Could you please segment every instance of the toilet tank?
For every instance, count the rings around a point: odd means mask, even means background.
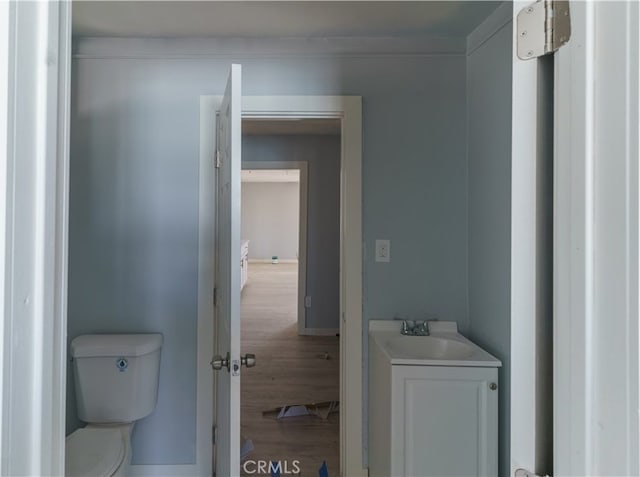
[[[154,410],[157,400],[159,374],[160,352],[163,341],[162,334],[96,334],[78,336],[71,342],[71,354],[73,361],[78,417],[83,421],[90,423],[118,423],[131,422],[144,418]]]

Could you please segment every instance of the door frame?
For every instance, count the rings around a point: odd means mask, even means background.
[[[638,475],[640,471],[640,429],[638,411],[640,406],[639,343],[639,218],[640,78],[640,8],[636,0],[618,2],[571,2],[571,40],[555,54],[555,119],[554,318],[554,475]]]
[[[15,114],[9,114],[8,125],[0,119],[0,146],[7,151],[6,163],[0,163],[0,183],[6,187],[0,201],[0,240],[3,246],[0,261],[0,304],[3,310],[0,333],[3,383],[1,419],[0,474],[62,475],[64,471],[64,440],[66,341],[66,284],[68,164],[68,124],[71,27],[69,2],[0,2],[0,24],[9,26],[0,32],[11,32],[13,40],[10,44],[0,42],[0,103],[8,102],[8,110],[13,113],[30,97],[34,102],[21,109],[22,117],[35,118],[17,122]],[[620,317],[636,317],[627,322],[631,332],[626,338],[637,342],[638,249],[637,162],[630,161],[631,170],[626,234],[636,246],[630,248],[631,260],[624,276],[629,292],[628,311]],[[343,469],[343,475],[366,475],[361,468],[362,449],[353,444],[362,440],[362,419],[358,399],[362,398],[361,379],[361,337],[356,342],[356,358],[341,377],[359,377],[342,415],[349,413],[356,425],[347,430],[348,453],[353,457]],[[212,383],[208,354],[200,352],[211,345],[213,314],[201,319],[201,300],[211,301],[211,288],[198,295],[198,409],[210,407],[201,397],[211,396],[212,389],[202,389],[202,383]],[[593,294],[584,287],[594,284],[593,273],[586,277],[581,267],[592,263],[582,254],[571,267],[556,268],[556,278],[562,278],[562,272],[571,272],[564,283],[566,306],[580,305]],[[584,460],[585,454],[579,449],[587,436],[575,431],[580,421],[596,428],[597,422],[587,420],[586,410],[593,403],[580,401],[580,412],[565,423],[555,422],[556,441],[561,424],[581,440],[577,447],[556,450],[556,455],[568,459],[575,455]],[[556,252],[574,250],[587,224],[575,223],[569,209],[561,210],[558,205],[556,219],[567,218],[565,237],[556,230],[556,240],[570,238],[565,242],[556,242]],[[583,37],[588,48],[581,53],[584,62],[593,55],[594,27],[593,3],[572,2],[573,25],[579,17],[588,27]],[[599,27],[615,28],[618,35],[600,34],[601,39],[629,38],[637,42],[638,14],[633,1],[626,1],[634,13],[619,23],[605,17]],[[582,383],[591,376],[589,368],[575,360],[570,362],[578,368],[556,369],[556,383],[564,376],[574,399],[585,395]],[[569,142],[576,141],[567,157],[578,162],[582,145],[593,146],[594,137],[567,121]],[[353,289],[357,296],[344,307],[349,319],[341,323],[351,334],[361,327],[361,286]],[[346,106],[337,98],[329,112],[357,119],[357,125],[349,129],[361,138],[361,105],[359,97],[355,106]],[[586,317],[580,315],[581,308],[569,308],[566,322],[583,332],[577,337],[577,345],[597,346],[593,336],[580,326]],[[350,241],[341,253],[349,259],[349,275],[361,273],[361,242]],[[593,104],[580,97],[578,78],[573,78],[571,98],[566,98],[574,119],[582,106],[593,112]],[[581,196],[592,199],[594,174],[591,168],[580,178],[570,173],[571,183],[557,182],[558,191],[568,185],[592,187]],[[637,346],[624,353],[634,388],[631,395],[637,400]],[[630,58],[636,65],[635,73],[626,69],[628,77],[635,81],[635,99],[622,106],[637,127],[637,58]],[[198,459],[210,457],[211,428],[198,422],[198,443],[210,448]],[[631,159],[638,159],[637,130],[624,128]],[[20,257],[38,257],[37,263],[19,274],[10,266]],[[357,188],[349,192],[357,198],[350,202],[349,217],[360,216],[360,177],[358,173]],[[579,72],[580,64],[573,63],[561,50],[558,57],[563,76],[573,69]],[[17,10],[21,10],[31,25],[48,20],[48,28],[18,28]],[[25,290],[36,290],[45,301],[39,301],[37,309],[29,308],[31,302],[21,293]],[[361,224],[360,220],[342,225],[349,236],[361,238]],[[628,443],[637,445],[637,416],[636,412],[629,420],[632,432],[627,432]],[[361,141],[348,145],[359,159],[349,174],[360,171]],[[20,85],[10,102],[3,91],[8,82]],[[18,156],[16,151],[21,147],[38,143],[47,146]],[[556,342],[566,343],[568,329],[556,329]],[[26,80],[37,79],[40,95],[28,89],[35,83],[18,81],[24,76]],[[616,99],[619,90],[598,90],[598,94]],[[46,204],[55,204],[55,214],[44,214]],[[556,394],[555,405],[568,402],[569,394],[562,399]],[[579,49],[575,38],[565,48]],[[590,450],[594,459],[601,456],[593,446]],[[201,138],[211,136],[212,130],[201,132]],[[21,340],[19,348],[14,339],[20,331]],[[16,240],[22,236],[31,237],[38,243],[29,240]],[[531,429],[523,428],[518,432],[524,436]],[[612,389],[591,387],[603,393]],[[309,111],[304,102],[298,111]],[[200,230],[200,237],[207,237],[207,230]],[[41,60],[44,56],[48,59],[46,68]],[[7,140],[10,136],[14,142],[8,147]],[[615,341],[602,342],[610,347]],[[581,206],[581,212],[593,211]],[[31,320],[21,320],[27,313]],[[16,331],[14,323],[23,327]],[[561,296],[559,286],[555,296]],[[205,462],[202,468],[212,468]],[[26,369],[29,375],[19,374]]]
[[[368,471],[363,468],[363,419],[362,410],[363,388],[362,259],[362,101],[360,96],[244,96],[243,101],[243,118],[276,119],[333,118],[341,119],[340,253],[340,445],[341,475],[366,476]],[[214,377],[209,364],[213,351],[213,333],[214,325],[213,304],[211,295],[214,285],[215,167],[215,117],[222,96],[200,96],[200,164],[198,326],[197,441],[196,446],[197,460],[205,474],[211,467],[211,428],[209,423],[214,423],[213,402]]]
[[[308,227],[308,161],[243,161],[241,166],[242,170],[262,170],[266,169],[273,170],[300,170],[299,187],[299,225],[298,248],[298,266],[297,313],[298,335],[316,334],[313,331],[309,334],[306,324],[306,314],[305,299],[307,291],[307,251],[308,243],[307,239]],[[330,330],[335,335],[336,330]]]
[[[551,420],[549,389],[551,382],[548,371],[552,368],[552,286],[549,280],[552,273],[552,239],[549,228],[554,205],[548,201],[553,186],[549,174],[552,162],[553,132],[548,121],[552,117],[553,99],[550,86],[552,79],[548,58],[524,60],[517,57],[518,26],[517,17],[520,11],[531,4],[531,0],[515,0],[508,8],[512,9],[512,125],[511,133],[512,147],[511,170],[511,281],[510,322],[511,330],[510,379],[510,469],[504,469],[512,477],[517,469],[524,469],[544,476],[550,472],[550,448],[546,439]]]
[[[69,128],[71,60],[71,3],[66,1],[42,2],[0,2],[0,148],[0,377],[2,389],[0,400],[0,475],[64,475],[67,348],[66,338],[69,160]]]

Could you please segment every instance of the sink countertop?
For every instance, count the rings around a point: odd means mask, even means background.
[[[438,321],[430,322],[431,335],[427,336],[406,336],[401,334],[402,320],[369,320],[369,336],[388,358],[392,365],[451,366],[464,367],[502,367],[502,362],[462,335],[457,331],[457,322]]]

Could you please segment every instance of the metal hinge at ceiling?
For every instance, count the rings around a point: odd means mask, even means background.
[[[519,58],[525,60],[540,57],[554,52],[569,41],[571,34],[571,29],[569,1],[549,0],[540,0],[522,9],[517,16],[517,54]]]
[[[221,151],[217,150],[215,156],[215,166],[216,168],[220,168],[221,163],[220,156],[220,152]]]
[[[514,476],[515,477],[542,477],[538,475],[521,468],[515,471]],[[551,477],[547,475],[546,475],[543,477]]]

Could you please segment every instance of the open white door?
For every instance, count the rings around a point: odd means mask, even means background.
[[[241,65],[232,65],[217,123],[217,146],[219,166],[217,176],[216,274],[215,281],[215,348],[216,355],[212,362],[216,375],[215,418],[216,428],[215,476],[238,476],[240,472],[240,274],[240,239],[241,159]]]

